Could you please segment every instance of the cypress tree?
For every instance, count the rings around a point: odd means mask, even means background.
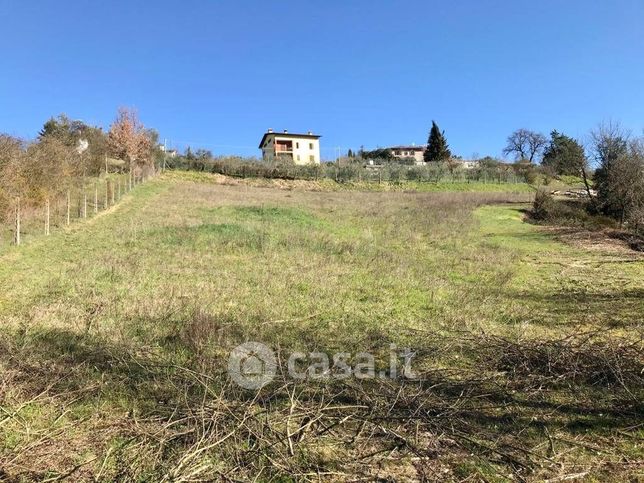
[[[451,154],[443,131],[441,132],[435,121],[432,121],[432,126],[429,135],[427,148],[424,153],[424,161],[427,162],[438,161],[436,162],[447,161],[451,156]]]

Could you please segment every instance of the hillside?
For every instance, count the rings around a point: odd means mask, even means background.
[[[378,191],[268,182],[225,182],[211,175],[169,173],[143,184],[103,215],[0,253],[0,366],[0,468],[4,479],[18,481],[70,478],[83,481],[170,480],[319,479],[343,481],[362,478],[484,480],[566,478],[571,475],[600,479],[641,477],[642,317],[644,310],[644,257],[639,253],[564,243],[545,229],[522,221],[533,195],[528,185],[497,189],[469,187]],[[378,374],[388,367],[391,347],[412,349],[415,378],[322,378],[301,381],[288,376],[286,361],[293,352],[373,353]],[[261,390],[242,390],[227,374],[231,349],[246,341],[259,341],[277,352],[277,376]]]

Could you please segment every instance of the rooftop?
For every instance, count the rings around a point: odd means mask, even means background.
[[[397,150],[410,151],[424,151],[427,147],[423,145],[413,145],[411,146],[393,146],[387,149],[399,151]]]
[[[301,138],[318,139],[322,136],[313,134],[310,130],[307,134],[289,133],[287,129],[282,132],[275,132],[271,129],[268,129],[266,133],[263,135],[258,148],[262,148],[265,141],[267,137],[272,135],[275,136],[290,138]]]

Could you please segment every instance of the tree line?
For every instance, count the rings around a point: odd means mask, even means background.
[[[107,132],[99,127],[89,125],[79,120],[73,120],[62,114],[45,122],[36,139],[29,141],[5,134],[0,134],[0,216],[5,219],[9,218],[18,201],[23,207],[38,206],[64,196],[72,189],[82,189],[91,179],[110,173],[129,173],[134,177],[153,170],[161,154],[158,145],[158,134],[153,130],[145,128],[138,118],[137,113],[131,109],[121,108]]]
[[[549,138],[541,133],[523,128],[515,131],[508,137],[503,152],[504,156],[511,156],[515,158],[514,171],[523,176],[527,182],[533,183],[539,175],[549,178],[557,176],[578,176],[583,181],[588,197],[588,211],[616,218],[622,225],[626,220],[634,226],[644,226],[644,139],[630,134],[617,123],[608,122],[602,124],[590,133],[589,141],[586,147],[579,141],[556,130],[551,131]],[[444,133],[433,120],[423,158],[427,164],[443,163],[451,168],[459,158],[453,156]],[[359,159],[375,159],[386,162],[398,161],[389,148],[366,151],[361,149],[358,154]],[[488,157],[477,161],[489,168],[500,169],[503,164],[493,158]],[[415,160],[409,159],[411,165]]]
[[[577,140],[555,130],[551,131],[549,140],[543,134],[525,129],[519,129],[509,136],[504,151],[505,155],[514,155],[517,161],[531,164],[540,161],[540,169],[546,176],[567,175],[578,176],[583,180],[588,200],[587,207],[589,212],[601,214],[617,219],[621,225],[625,222],[638,229],[644,225],[644,137],[634,136],[617,123],[609,122],[601,124],[591,132],[586,146]]]

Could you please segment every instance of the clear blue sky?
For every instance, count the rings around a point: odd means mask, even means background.
[[[102,2],[0,0],[1,25],[0,132],[32,138],[48,117],[61,113],[108,128],[118,106],[134,106],[147,126],[155,128],[175,146],[209,147],[215,154],[232,153],[258,155],[257,144],[266,128],[322,133],[323,158],[332,158],[334,147],[351,148],[425,142],[432,118],[445,130],[452,150],[458,155],[499,155],[511,130],[522,127],[548,132],[554,128],[580,138],[601,120],[614,119],[639,134],[644,126],[644,0],[411,0],[407,1],[341,0],[310,1],[210,0],[158,1],[116,0]]]

